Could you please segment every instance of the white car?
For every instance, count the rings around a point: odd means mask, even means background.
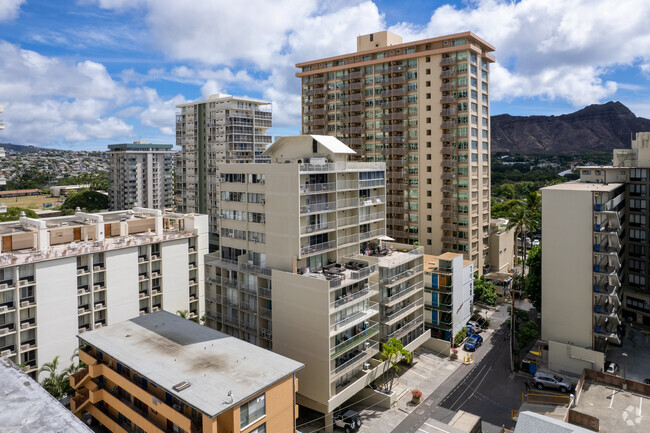
[[[534,240],[533,240],[532,244],[533,248],[535,246],[539,246],[540,244],[540,240],[536,239]]]

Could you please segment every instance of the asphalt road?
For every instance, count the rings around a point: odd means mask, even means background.
[[[509,340],[505,340],[506,328],[503,324],[507,315],[507,307],[502,305],[491,319],[491,327],[499,328],[474,354],[474,364],[461,366],[428,398],[401,423],[392,432],[397,433],[415,433],[426,420],[431,418],[448,423],[459,409],[482,417],[482,430],[487,433],[500,432],[502,426],[513,430],[515,423],[511,418],[511,410],[519,408],[524,388],[523,380],[510,372]]]

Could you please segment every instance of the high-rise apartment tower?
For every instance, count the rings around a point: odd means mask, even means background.
[[[262,162],[268,160],[261,155],[271,140],[271,136],[266,135],[266,130],[272,126],[272,116],[269,102],[250,98],[217,94],[210,96],[206,99],[176,106],[181,110],[176,117],[176,144],[181,147],[176,166],[176,189],[181,199],[179,206],[180,211],[209,214],[210,245],[217,245],[219,229],[219,174],[216,167],[220,163],[235,163]]]
[[[428,254],[459,252],[475,262],[477,271],[482,272],[487,257],[490,217],[490,150],[489,65],[495,58],[489,53],[496,48],[469,32],[404,43],[400,36],[385,31],[357,37],[357,52],[297,64],[302,86],[302,134],[322,134],[335,136],[356,151],[360,160],[387,163],[387,235],[406,243],[419,242]]]
[[[111,210],[129,209],[133,207],[143,207],[163,210],[173,206],[173,167],[171,150],[174,145],[168,144],[150,144],[145,141],[136,141],[132,143],[109,145],[110,165],[110,191],[109,195]]]

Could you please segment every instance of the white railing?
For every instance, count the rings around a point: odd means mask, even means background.
[[[330,241],[322,243],[303,246],[301,248],[301,254],[304,255],[311,254],[329,249],[336,248],[336,241]]]

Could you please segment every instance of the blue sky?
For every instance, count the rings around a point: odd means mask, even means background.
[[[294,63],[356,50],[356,35],[387,29],[402,35],[408,41],[469,30],[498,47],[491,75],[492,114],[532,115],[569,113],[592,103],[620,100],[639,116],[650,118],[650,39],[650,2],[627,0],[526,0],[518,1],[484,0],[459,1],[409,0],[402,1],[316,0],[56,0],[0,0],[0,97],[6,129],[0,135],[0,141],[70,149],[105,149],[107,144],[142,139],[162,143],[174,143],[174,105],[219,92],[261,98],[273,101],[274,125],[272,135],[294,135],[300,132],[300,88]]]

